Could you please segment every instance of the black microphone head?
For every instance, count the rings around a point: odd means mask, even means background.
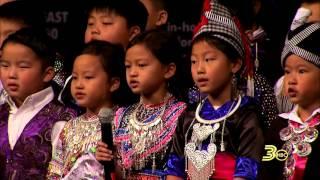
[[[100,123],[104,124],[102,123],[110,123],[112,122],[114,117],[113,116],[113,110],[110,108],[102,107],[104,108],[101,108],[98,114],[98,115],[100,122]]]

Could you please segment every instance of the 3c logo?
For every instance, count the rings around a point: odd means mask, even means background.
[[[266,154],[267,155],[263,156],[262,161],[270,161],[274,159],[275,158],[279,161],[284,161],[286,160],[288,156],[288,152],[282,149],[278,150],[277,150],[276,146],[272,145],[265,145]]]

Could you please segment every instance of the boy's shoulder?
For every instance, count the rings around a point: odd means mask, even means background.
[[[10,108],[8,104],[6,103],[4,103],[0,105],[0,121],[7,120],[9,115]]]
[[[45,112],[49,115],[54,117],[60,120],[64,120],[68,121],[77,116],[77,112],[75,109],[68,107],[67,107],[58,101],[57,100],[53,100],[40,110]]]

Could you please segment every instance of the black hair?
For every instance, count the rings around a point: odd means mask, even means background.
[[[126,82],[124,61],[125,53],[123,47],[119,44],[114,44],[104,41],[94,40],[87,43],[79,55],[86,54],[93,55],[98,57],[103,67],[109,78],[109,79],[114,78],[120,78],[120,85],[119,89],[112,93],[112,102],[118,105],[123,106],[128,105],[134,103],[137,99],[130,90]]]
[[[187,93],[188,85],[187,81],[189,76],[188,72],[187,63],[183,62],[182,53],[182,48],[178,40],[176,35],[170,32],[160,29],[155,29],[146,31],[140,34],[133,39],[128,45],[128,49],[135,45],[142,44],[159,60],[162,65],[168,65],[173,62],[176,66],[176,73],[172,78],[168,80],[168,91],[174,95],[174,96],[180,100],[185,101],[187,97]]]
[[[104,69],[107,73],[109,77],[120,77],[120,76],[123,72],[122,64],[124,57],[124,52],[123,48],[105,41],[93,40],[86,44],[80,55],[84,54],[88,54],[97,56],[99,57]]]
[[[9,43],[14,43],[21,44],[28,47],[29,48],[37,55],[42,62],[42,66],[43,70],[50,66],[54,67],[54,64],[57,57],[57,54],[56,49],[53,44],[54,44],[53,41],[47,34],[44,30],[37,29],[31,28],[23,28],[8,36],[4,41],[1,47],[1,50],[3,50],[5,46]]]
[[[138,26],[141,30],[142,31],[144,31],[146,27],[148,15],[147,9],[145,7],[139,0],[94,0],[89,4],[89,8],[87,13],[88,17],[90,13],[94,11],[103,12],[107,12],[114,13],[125,18],[126,19],[128,28],[130,28],[134,26]]]
[[[45,23],[45,18],[44,20],[42,12],[41,10],[36,8],[33,4],[28,1],[21,0],[18,0],[14,1],[8,2],[0,6],[0,19],[2,19],[19,23],[27,27],[32,27],[43,28]]]
[[[169,1],[167,0],[149,0],[152,2],[153,6],[159,9],[163,9],[167,11],[168,11],[168,5]]]

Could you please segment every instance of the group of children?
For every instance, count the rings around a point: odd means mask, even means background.
[[[227,7],[216,0],[205,0],[201,20],[194,32],[191,48],[190,62],[183,61],[179,43],[175,35],[160,28],[169,18],[163,1],[143,0],[111,0],[97,2],[88,12],[88,23],[84,34],[85,46],[75,58],[69,82],[61,87],[53,81],[56,72],[55,64],[59,57],[46,33],[31,25],[21,24],[9,31],[1,44],[0,77],[3,88],[1,92],[2,103],[0,107],[0,177],[4,179],[103,179],[111,175],[104,173],[104,161],[112,162],[115,166],[111,174],[112,179],[238,179],[316,179],[320,176],[317,150],[320,142],[318,135],[320,120],[320,50],[317,42],[320,38],[320,22],[301,23],[298,27],[289,31],[282,54],[281,63],[284,70],[284,91],[294,105],[293,111],[282,114],[271,122],[271,128],[265,128],[263,112],[260,102],[248,94],[249,81],[243,77],[248,68],[247,51],[241,28]],[[113,113],[113,139],[114,147],[109,147],[102,139],[101,124],[98,113],[105,108],[111,109]],[[188,82],[189,73],[199,92],[199,101],[194,105],[188,104]],[[73,97],[63,99],[59,98],[66,90]],[[0,16],[0,23],[13,20]],[[76,102],[71,108],[68,101]]]

